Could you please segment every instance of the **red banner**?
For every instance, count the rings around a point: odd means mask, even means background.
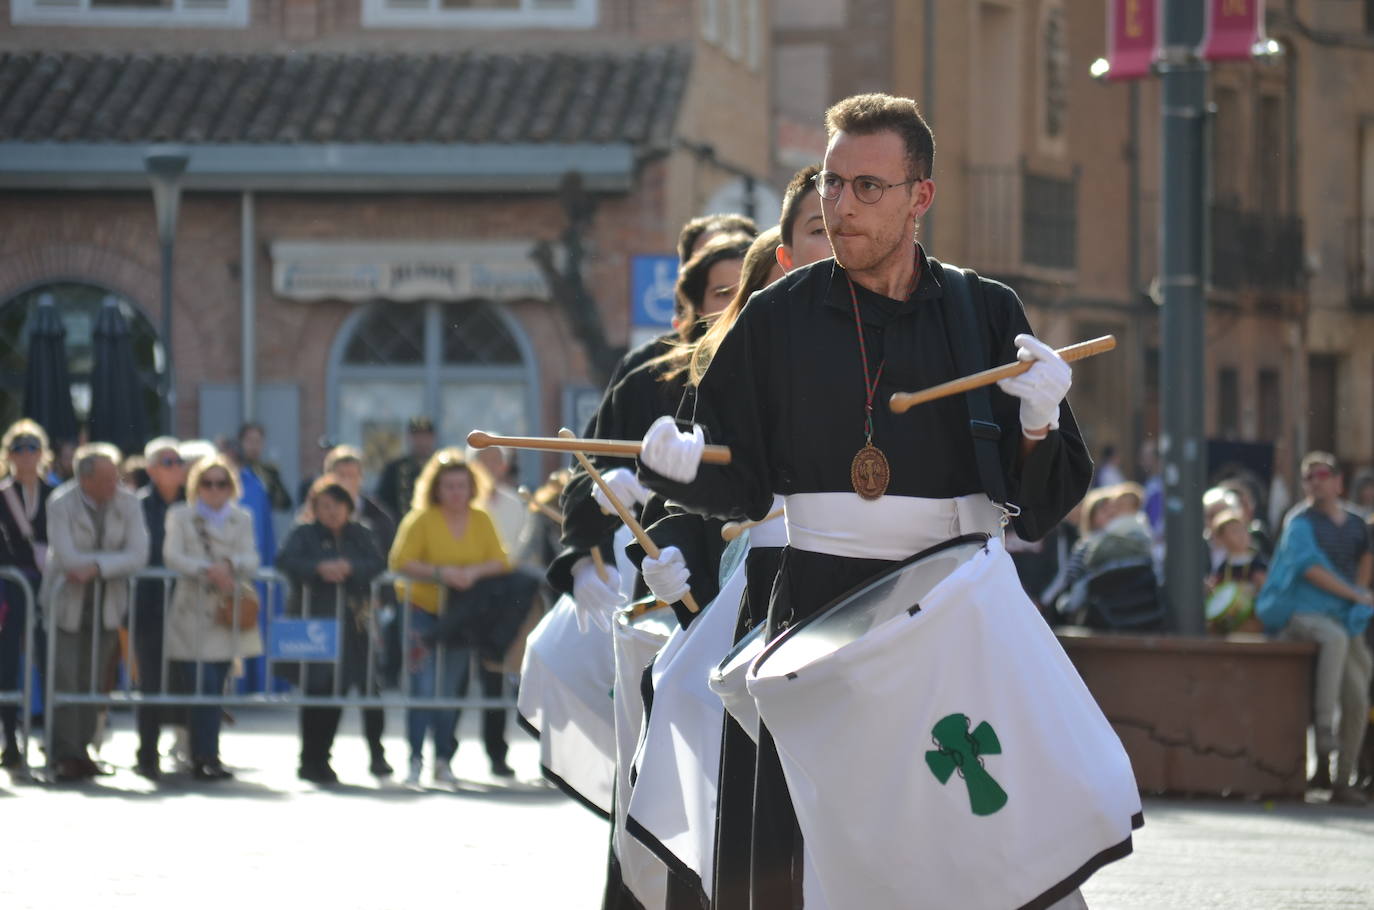
[[[1251,59],[1254,46],[1264,38],[1264,0],[1208,0],[1206,29],[1203,41],[1198,50],[1199,57],[1212,62]]]
[[[1110,66],[1105,77],[1114,81],[1140,78],[1150,75],[1152,64],[1157,55],[1159,39],[1159,0],[1109,0],[1108,17],[1108,48],[1107,59]]]

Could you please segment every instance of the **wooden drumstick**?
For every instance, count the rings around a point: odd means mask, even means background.
[[[766,516],[761,520],[752,520],[740,522],[726,522],[721,529],[722,539],[728,542],[735,540],[745,531],[766,523],[783,515],[784,509],[777,509]]]
[[[556,438],[540,437],[511,437],[494,435],[480,430],[473,430],[467,436],[467,444],[477,449],[498,446],[521,449],[599,454],[632,458],[638,456],[642,449],[641,441],[618,440],[579,439],[574,436]],[[706,445],[703,449],[701,462],[709,464],[730,464],[731,452],[727,446],[715,445]]]
[[[894,393],[889,400],[890,409],[895,413],[903,413],[916,405],[958,394],[977,388],[993,384],[1002,379],[1014,377],[1028,371],[1035,361],[1022,362],[1018,361],[940,384],[918,392],[907,393],[903,392]],[[1106,335],[1059,349],[1057,353],[1066,361],[1073,362],[1113,350],[1116,346],[1115,335]]]
[[[581,450],[571,450],[588,475],[602,491],[622,521],[629,529],[648,557],[658,559],[661,551],[640,525],[610,489],[600,474]],[[682,602],[692,614],[699,612],[699,607],[690,591],[682,597]],[[564,428],[559,431],[561,438],[565,440],[576,440],[575,434],[570,429]],[[593,555],[598,552],[593,548]]]
[[[517,494],[526,504],[529,510],[543,515],[552,521],[561,525],[564,519],[562,513],[550,506],[535,499],[528,487],[520,486],[517,490]]]

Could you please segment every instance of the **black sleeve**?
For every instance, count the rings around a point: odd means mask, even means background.
[[[762,297],[752,297],[718,348],[696,392],[695,424],[701,425],[708,443],[729,446],[732,461],[727,465],[702,465],[692,483],[681,484],[660,476],[639,461],[639,479],[651,489],[694,512],[723,519],[747,518],[757,520],[764,518],[771,507],[775,483],[771,477],[768,433],[772,423],[762,411],[761,401],[785,399],[768,395],[772,382],[764,343],[768,334]]]
[[[699,607],[703,608],[719,594],[719,568],[725,545],[720,533],[723,522],[688,512],[675,504],[668,504],[665,515],[646,529],[646,533],[661,550],[674,545],[682,552],[690,574],[689,581],[692,596]],[[637,541],[626,545],[626,554],[636,566],[640,566],[646,554]],[[672,606],[681,624],[686,627],[696,615],[679,602]]]
[[[315,543],[317,537],[314,525],[299,524],[292,528],[286,539],[281,546],[275,560],[275,567],[284,573],[296,584],[307,584],[316,580],[315,575],[316,566],[322,561],[320,552]]]
[[[275,465],[263,464],[260,476],[265,475],[265,481],[273,511],[289,511],[292,507],[292,499],[283,482],[279,471]]]
[[[380,547],[378,539],[374,531],[360,524],[350,523],[349,533],[352,538],[349,557],[353,569],[350,579],[350,584],[356,583],[359,587],[366,589],[376,577],[386,569],[386,558]]]
[[[994,386],[991,390],[995,418],[1001,428],[1000,449],[1008,483],[1008,495],[1011,502],[1020,507],[1022,514],[1013,522],[1018,535],[1028,541],[1036,541],[1048,534],[1086,494],[1092,478],[1092,461],[1067,399],[1060,403],[1060,425],[1023,458],[1021,452],[1020,401]],[[989,364],[995,366],[1015,361],[1017,349],[1013,339],[1017,334],[1033,332],[1021,302],[1010,288],[995,282],[984,281],[984,291],[993,342]]]
[[[378,483],[376,494],[378,499],[389,509],[398,514],[403,514],[398,502],[399,492],[399,460],[393,460],[385,465]]]

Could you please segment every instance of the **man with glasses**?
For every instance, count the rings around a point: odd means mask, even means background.
[[[834,257],[796,270],[753,297],[720,346],[699,387],[694,426],[682,433],[670,417],[657,421],[644,437],[640,477],[653,490],[696,511],[727,518],[764,519],[777,492],[785,495],[789,538],[768,610],[770,638],[937,541],[981,531],[999,538],[1004,504],[1021,539],[1038,540],[1057,524],[1088,488],[1093,466],[1066,400],[1071,369],[1051,348],[1034,338],[1020,302],[1009,288],[940,264],[916,242],[920,219],[934,202],[933,137],[913,100],[872,93],[844,99],[825,114],[829,143],[815,184]],[[760,729],[751,895],[753,907],[801,906],[803,854],[799,829],[771,734]],[[951,397],[897,415],[885,405],[891,394],[930,386],[1017,358],[1035,365],[977,400],[985,419],[971,423],[973,402]],[[698,468],[706,434],[733,452],[729,466]],[[901,529],[900,541],[877,533],[880,526]],[[863,774],[863,745],[856,744],[856,773]],[[895,521],[872,521],[879,511]]]
[[[163,551],[166,513],[172,506],[185,500],[186,466],[179,452],[181,443],[173,437],[157,437],[147,444],[144,451],[150,482],[137,493],[148,533],[149,547],[149,567],[164,567]],[[163,679],[164,607],[171,587],[158,580],[143,580],[137,584],[133,623],[133,644],[138,670],[137,681],[141,692],[150,695],[165,694]],[[139,706],[137,713],[139,743],[135,772],[154,782],[160,778],[158,742],[165,708],[155,705]]]
[[[1333,802],[1364,806],[1368,799],[1350,783],[1366,730],[1370,701],[1369,690],[1374,664],[1364,633],[1374,612],[1374,597],[1369,588],[1374,571],[1374,557],[1365,523],[1342,504],[1343,478],[1336,458],[1327,452],[1312,452],[1300,464],[1306,500],[1287,523],[1274,556],[1268,580],[1257,601],[1256,611],[1267,629],[1285,639],[1317,642],[1319,646],[1314,701],[1314,721],[1317,770],[1308,785],[1315,789],[1331,789]],[[1332,751],[1337,753],[1334,779],[1330,768]],[[1341,719],[1338,730],[1335,722],[1338,705]]]

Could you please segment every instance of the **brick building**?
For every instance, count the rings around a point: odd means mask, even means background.
[[[610,346],[629,341],[634,257],[670,254],[681,222],[700,212],[753,201],[762,217],[770,213],[768,5],[760,0],[701,5],[651,0],[0,0],[0,421],[14,418],[22,401],[24,327],[40,295],[53,294],[67,327],[78,405],[84,403],[91,320],[101,301],[113,296],[132,325],[146,386],[161,382],[159,244],[144,154],[156,143],[175,143],[189,154],[174,245],[173,344],[177,431],[184,436],[228,432],[247,412],[268,425],[271,451],[290,477],[316,469],[319,438],[362,443],[375,463],[396,448],[406,417],[432,413],[443,441],[458,442],[473,426],[543,434],[573,422],[600,389],[572,319],[529,254],[539,241],[553,241],[555,267],[565,268],[570,199],[595,206],[589,225],[579,232],[583,275]],[[584,197],[563,188],[569,171],[578,172]]]

